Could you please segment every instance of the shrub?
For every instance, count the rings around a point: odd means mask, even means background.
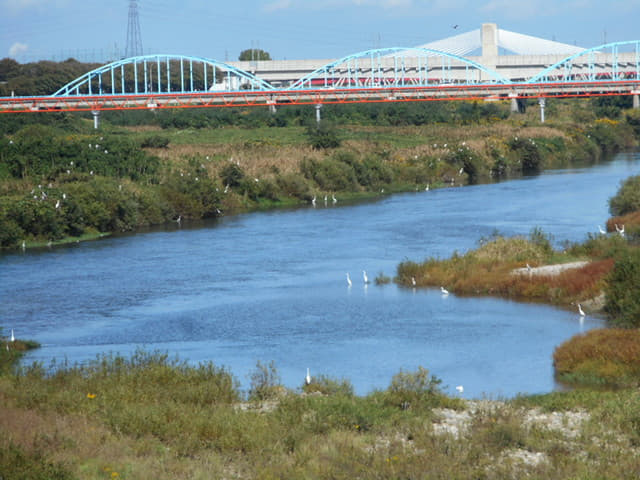
[[[430,376],[428,370],[420,366],[416,372],[407,372],[402,370],[393,376],[391,383],[386,392],[386,403],[405,409],[411,407],[423,406],[430,407],[438,405],[443,395],[440,389],[441,380],[434,376]]]
[[[609,199],[609,209],[612,216],[620,216],[640,210],[640,176],[632,176],[625,180],[622,184],[616,195]]]
[[[250,382],[249,399],[259,401],[270,400],[278,397],[285,391],[281,384],[281,379],[273,361],[266,365],[258,361],[256,365],[256,369],[250,374]]]
[[[341,142],[336,128],[326,122],[322,121],[316,125],[310,125],[307,129],[307,135],[309,144],[315,149],[323,149],[336,148],[340,146]]]
[[[605,311],[611,316],[612,323],[619,326],[628,327],[640,327],[640,251],[637,250],[627,251],[627,253],[621,258],[617,259],[607,282]]]
[[[638,384],[640,380],[640,331],[636,330],[618,329],[613,328],[592,330],[583,335],[575,336],[555,349],[553,356],[555,373],[561,380],[571,383],[602,384],[621,385]]]
[[[353,396],[354,393],[353,386],[347,379],[337,380],[324,375],[311,377],[311,383],[303,385],[303,391],[306,393],[312,393],[317,392],[326,395],[340,395]]]

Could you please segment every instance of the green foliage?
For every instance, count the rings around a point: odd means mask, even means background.
[[[273,361],[266,365],[258,361],[255,369],[250,375],[250,388],[248,394],[250,400],[261,401],[269,400],[277,398],[285,391],[281,384],[281,379]]]
[[[50,461],[42,452],[37,450],[30,452],[11,442],[6,445],[0,444],[0,475],[2,479],[21,480],[71,480],[75,478],[64,464]]]
[[[610,316],[612,323],[618,326],[634,328],[640,327],[640,250],[630,250],[627,254],[616,260],[614,267],[608,279],[606,290],[606,299],[605,310]]]
[[[164,136],[155,135],[151,135],[146,137],[141,140],[140,145],[143,148],[167,148],[170,142],[169,138]]]
[[[318,150],[323,149],[337,148],[341,144],[341,140],[339,136],[338,131],[334,126],[326,121],[321,121],[320,123],[315,125],[313,124],[309,125],[307,129],[308,142],[313,148]]]
[[[434,376],[429,375],[429,371],[421,366],[414,372],[407,372],[402,370],[393,376],[391,383],[386,392],[385,403],[404,409],[424,407],[433,407],[438,405],[442,399],[443,395],[440,389],[441,380]]]
[[[640,175],[630,177],[624,180],[616,195],[615,195],[609,199],[609,210],[612,216],[620,216],[640,210]]]
[[[508,143],[510,149],[516,154],[521,165],[522,174],[529,175],[538,174],[544,168],[543,159],[536,141],[530,138],[526,139],[514,137]]]
[[[325,395],[336,395],[353,396],[354,393],[353,386],[349,380],[343,379],[340,380],[334,379],[325,375],[320,375],[311,377],[311,381],[309,384],[305,384],[302,388],[305,393],[319,393]]]
[[[266,61],[271,60],[270,54],[264,50],[255,48],[250,48],[252,49],[247,49],[242,51],[239,56],[238,61]]]

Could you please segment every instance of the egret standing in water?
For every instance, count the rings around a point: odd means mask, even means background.
[[[449,294],[449,291],[442,286],[440,288],[442,295],[446,295],[445,296]]]
[[[578,302],[578,312],[581,317],[584,317],[585,315],[585,313],[581,307],[581,306]]]
[[[363,275],[363,280],[366,285],[367,283],[368,285],[369,281],[367,274],[365,270],[362,271]]]
[[[348,286],[351,287],[352,285],[352,281],[351,281],[349,273],[347,271],[346,275],[347,281]]]

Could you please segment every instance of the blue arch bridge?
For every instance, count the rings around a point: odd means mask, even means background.
[[[89,111],[94,113],[96,128],[100,110],[267,106],[272,110],[285,105],[315,105],[319,119],[320,105],[371,102],[401,102],[459,100],[510,100],[514,109],[521,98],[538,98],[543,122],[546,98],[621,95],[632,95],[634,107],[640,107],[640,40],[610,43],[585,49],[500,30],[493,24],[484,24],[480,33],[482,55],[469,57],[468,52],[479,47],[471,40],[477,36],[475,31],[421,47],[393,47],[363,51],[317,66],[311,61],[225,62],[199,57],[163,54],[137,56],[116,61],[90,71],[48,96],[34,97],[0,97],[0,113],[71,111]],[[515,51],[517,55],[499,55],[500,48]]]

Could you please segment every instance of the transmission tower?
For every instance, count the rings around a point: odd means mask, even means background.
[[[138,11],[138,0],[129,0],[128,20],[127,35],[125,55],[126,58],[143,55],[143,51],[141,34]]]

